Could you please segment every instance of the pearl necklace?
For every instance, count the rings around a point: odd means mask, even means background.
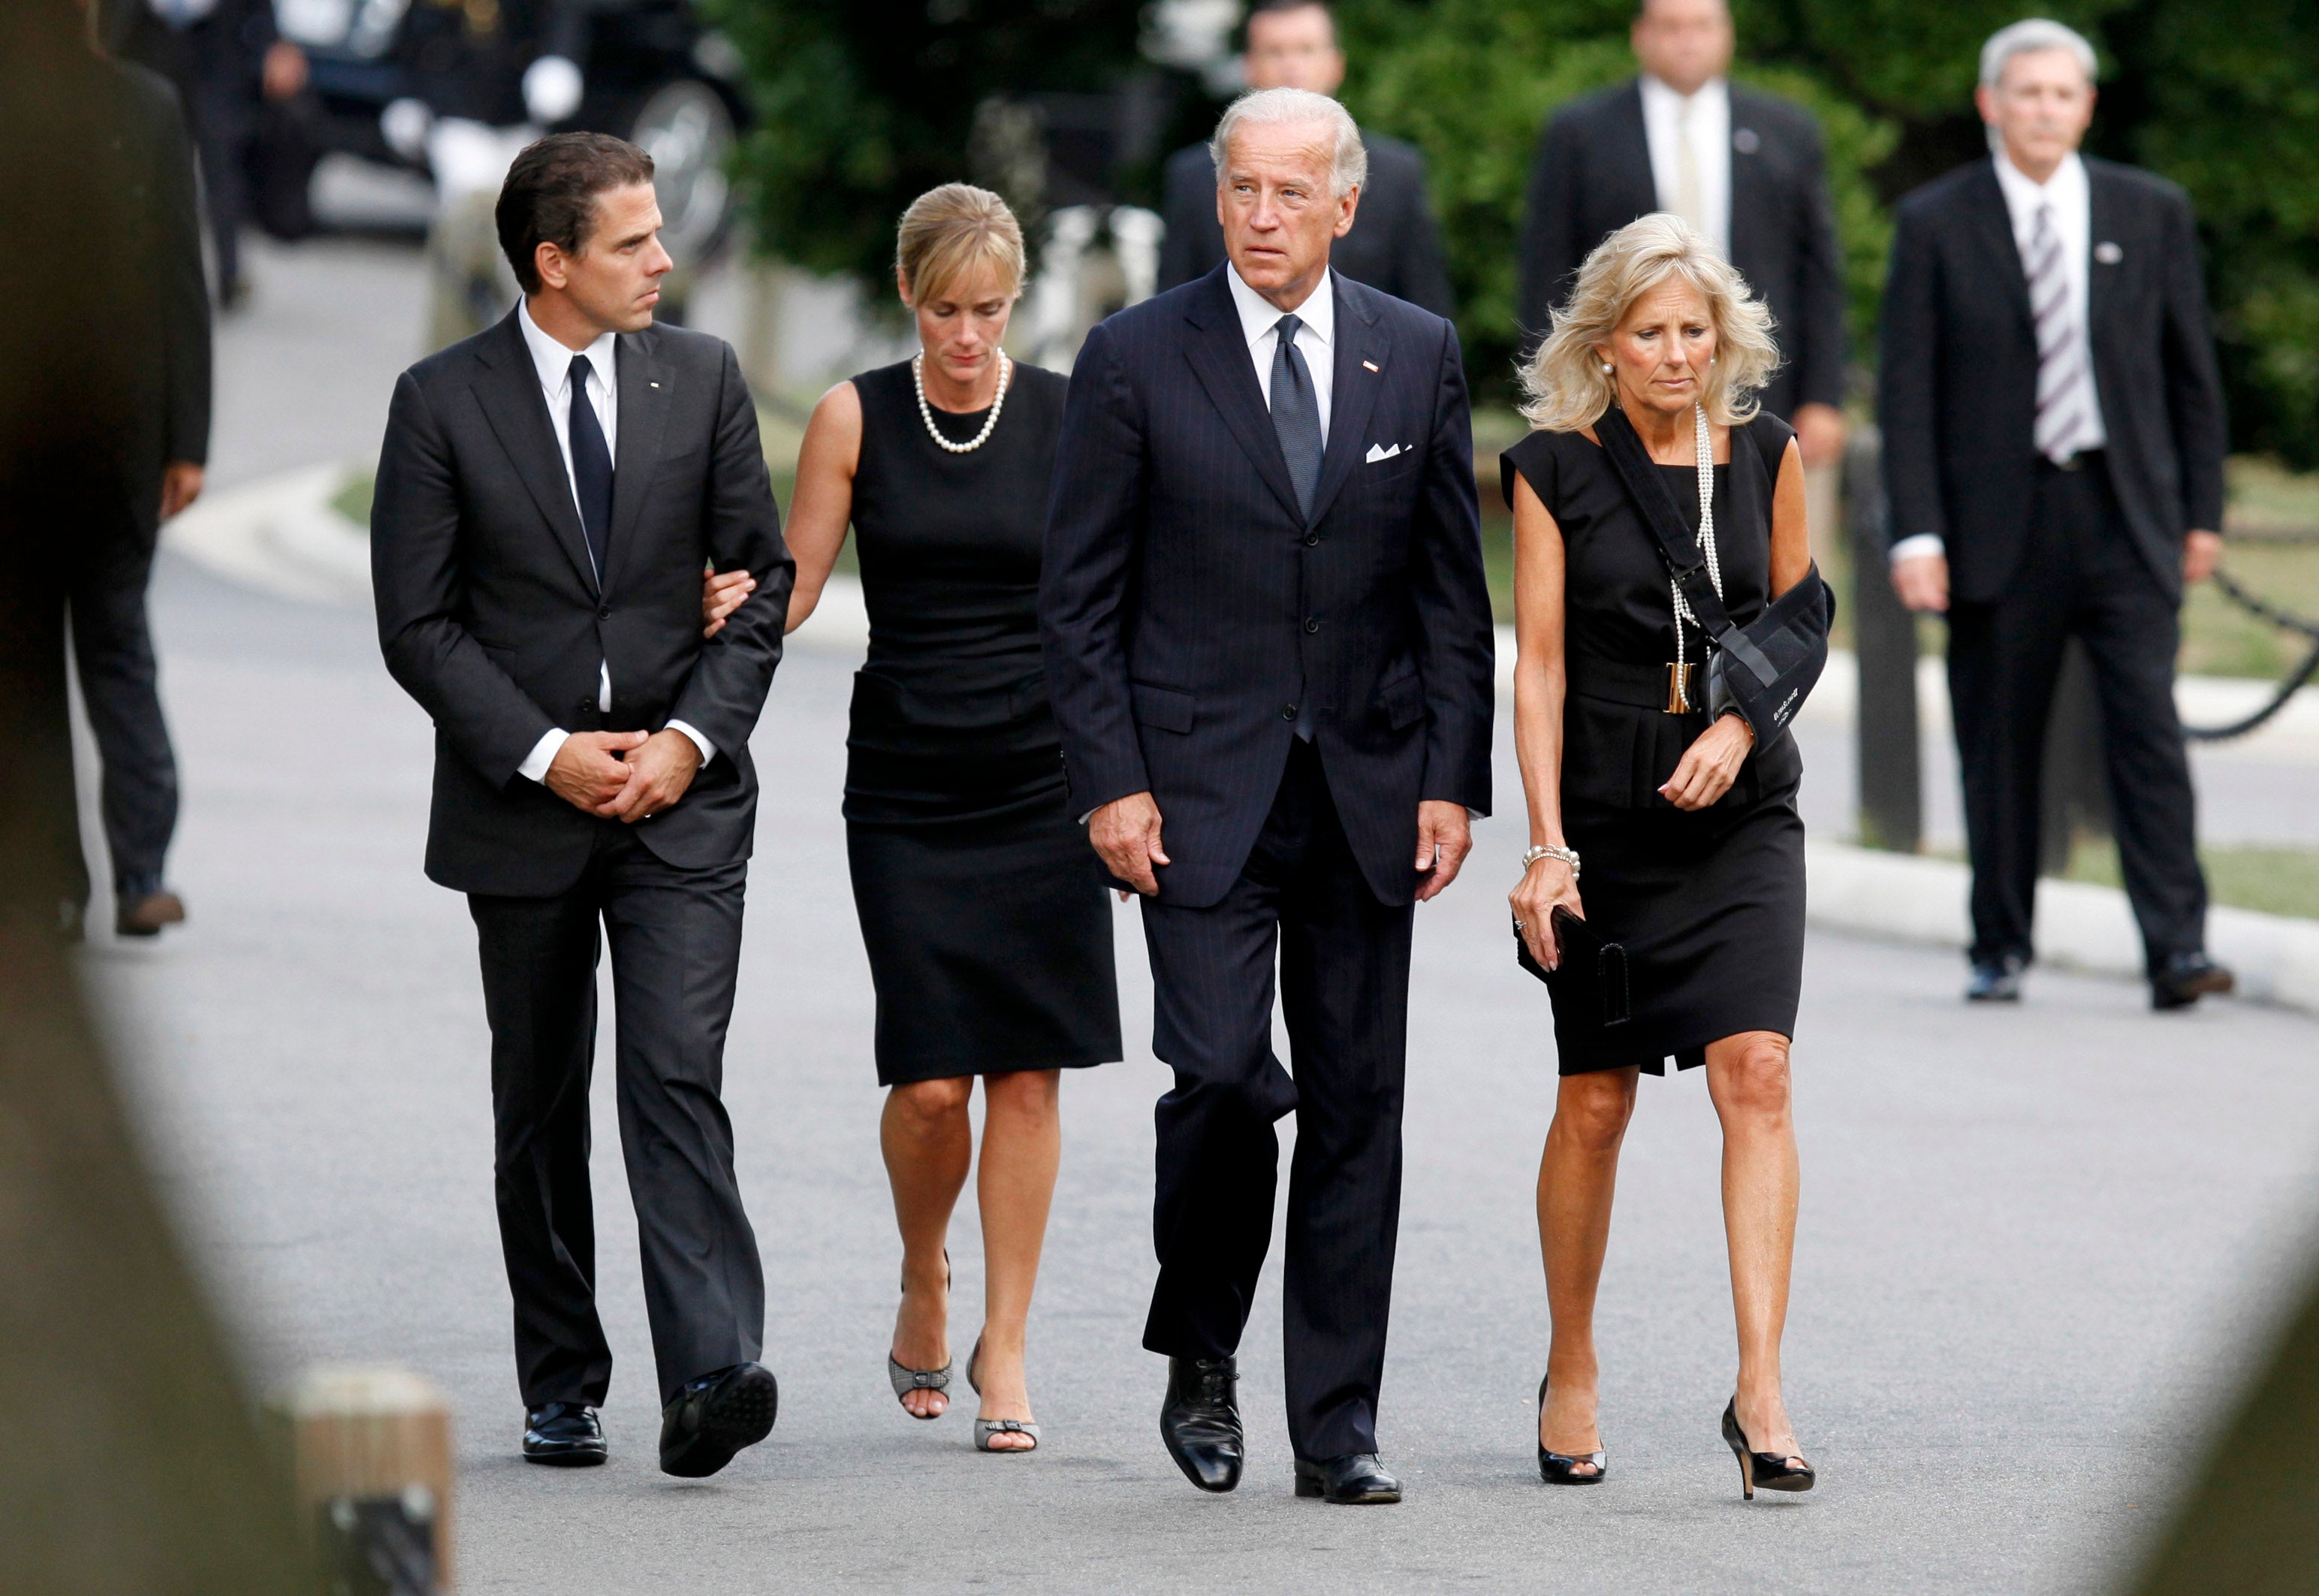
[[[970,453],[979,448],[988,440],[999,420],[1011,377],[1012,361],[1002,350],[997,392],[989,414],[979,433],[970,440],[963,443],[954,442],[939,430],[925,392],[922,374],[923,351],[913,357],[911,365],[917,405],[926,429],[935,443],[946,452],[955,455]]]
[[[1723,590],[1712,518],[1713,467],[1711,433],[1702,407],[1694,404],[1695,455],[1701,517],[1698,541],[1702,551],[1712,587],[1719,598]],[[1676,681],[1685,681],[1684,622],[1699,625],[1676,582],[1670,578],[1670,591],[1675,619]]]

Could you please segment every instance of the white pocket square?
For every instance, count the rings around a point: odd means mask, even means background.
[[[1396,444],[1388,448],[1381,445],[1373,444],[1365,457],[1365,463],[1375,464],[1397,456],[1402,453],[1402,445]]]

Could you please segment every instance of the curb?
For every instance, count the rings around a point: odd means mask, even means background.
[[[1808,924],[1825,929],[1890,940],[1964,948],[1969,942],[1970,870],[1962,863],[1818,841],[1807,843]],[[2241,997],[2319,1014],[2319,922],[2229,907],[2209,910],[2207,927],[2210,952],[2236,971]],[[2139,979],[2145,976],[2141,940],[2122,890],[2096,885],[2048,879],[2038,883],[2035,942],[2040,961],[2083,972]]]

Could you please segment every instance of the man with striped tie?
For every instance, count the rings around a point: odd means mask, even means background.
[[[2095,672],[2123,875],[2143,940],[2155,1007],[2181,1008],[2233,983],[2203,950],[2206,889],[2196,856],[2193,791],[2172,690],[2182,591],[2215,568],[2224,501],[2224,418],[2190,205],[2181,190],[2150,174],[2078,154],[2095,104],[2096,55],[2085,39],[2060,23],[2032,19],[2001,30],[1983,48],[1977,99],[1993,153],[1917,190],[1900,203],[1884,305],[1880,402],[1895,588],[1911,609],[1948,612],[1950,679],[1973,875],[1971,999],[2014,1001],[2027,961],[2039,853],[2039,769],[2045,723],[2065,641],[2081,638]]]

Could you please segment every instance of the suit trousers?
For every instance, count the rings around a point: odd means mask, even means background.
[[[2100,455],[2081,456],[2076,470],[2039,465],[2021,562],[2003,597],[1992,602],[1954,605],[1950,613],[1949,681],[1963,779],[1972,884],[1973,960],[2029,958],[2040,847],[2041,777],[2044,735],[2065,642],[2073,635],[2084,643],[2098,696],[2107,782],[2125,883],[2153,972],[2172,954],[2202,951],[2207,889],[2196,855],[2194,792],[2173,689],[2179,634],[2179,610],[2134,544]]]
[[[117,896],[128,900],[160,890],[166,853],[173,836],[179,800],[176,768],[158,692],[158,667],[148,621],[147,593],[154,550],[151,536],[125,525],[112,534],[91,537],[73,559],[68,580],[73,654],[86,708],[102,758],[101,811]]]
[[[1175,1087],[1158,1102],[1154,1233],[1160,1269],[1143,1340],[1147,1349],[1174,1357],[1216,1357],[1234,1353],[1244,1329],[1272,1229],[1278,1149],[1274,1123],[1293,1109],[1298,1115],[1286,1226],[1284,1357],[1290,1438],[1297,1456],[1314,1460],[1376,1450],[1375,1422],[1385,1355],[1402,1178],[1402,1122],[1412,906],[1382,906],[1367,886],[1343,833],[1313,744],[1297,739],[1265,825],[1242,874],[1217,905],[1198,909],[1146,898],[1142,912],[1155,987],[1155,1053],[1175,1070]],[[1285,1069],[1271,1047],[1276,958],[1294,1073]]]
[[[761,1355],[764,1294],[759,1254],[735,1177],[732,1126],[720,1097],[725,1042],[735,987],[746,870],[744,861],[690,871],[662,862],[628,826],[607,822],[580,881],[564,894],[537,898],[471,895],[492,1035],[498,1217],[511,1293],[519,1388],[528,1409],[556,1401],[602,1404],[612,1360],[596,1308],[588,1096],[595,1046],[600,926],[609,945],[616,1016],[617,1096],[622,1148],[638,1225],[645,1295],[663,1406],[691,1379]]]

